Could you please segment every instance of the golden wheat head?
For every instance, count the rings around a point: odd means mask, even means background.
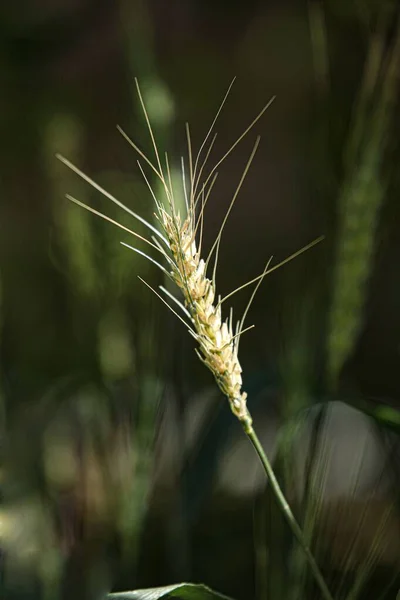
[[[210,171],[207,176],[203,176],[215,139],[215,134],[210,141],[215,124],[232,86],[232,81],[195,159],[193,159],[189,127],[186,126],[188,149],[188,176],[185,171],[185,162],[182,158],[182,186],[185,204],[183,217],[175,199],[169,162],[167,153],[162,163],[151,125],[137,80],[137,91],[149,132],[156,160],[152,162],[122,130],[118,129],[160,181],[163,198],[158,197],[140,162],[138,164],[155,204],[158,227],[150,223],[124,205],[66,159],[58,155],[60,160],[108,198],[146,226],[150,234],[149,240],[70,196],[70,200],[125,230],[149,245],[163,257],[164,265],[141,250],[131,246],[127,247],[144,256],[159,267],[165,275],[175,283],[183,296],[179,300],[161,285],[160,289],[166,297],[177,305],[179,312],[173,309],[166,299],[152,288],[154,292],[188,328],[198,345],[196,351],[199,357],[212,373],[220,389],[228,399],[231,409],[248,431],[252,422],[246,403],[246,392],[242,390],[242,370],[238,356],[240,337],[251,327],[244,328],[245,319],[256,292],[265,275],[310,247],[314,242],[270,269],[268,262],[262,274],[241,286],[223,298],[216,296],[216,270],[222,233],[229,215],[243,183],[261,138],[257,138],[215,241],[207,257],[202,259],[201,252],[204,210],[217,176],[217,168],[247,134],[272,103],[273,97],[235,142]],[[235,293],[252,283],[256,284],[242,318],[234,325],[232,309],[227,319],[222,317],[222,304]],[[211,268],[213,258],[212,275],[207,275]]]

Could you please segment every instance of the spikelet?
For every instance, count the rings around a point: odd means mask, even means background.
[[[232,327],[232,320],[222,321],[221,310],[221,302],[215,303],[215,287],[212,281],[206,274],[206,263],[200,256],[196,244],[192,215],[187,216],[182,224],[178,215],[171,216],[163,210],[161,214],[162,225],[167,237],[172,254],[171,275],[183,294],[185,306],[189,312],[192,324],[192,334],[199,346],[198,356],[213,374],[221,390],[228,398],[233,412],[242,422],[246,422],[251,426],[251,421],[246,404],[246,393],[242,391],[242,370],[238,357],[238,348],[237,343],[239,336],[235,337]]]

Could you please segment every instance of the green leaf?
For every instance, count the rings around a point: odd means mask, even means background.
[[[213,591],[206,586],[187,583],[181,583],[164,587],[152,588],[111,594],[107,597],[110,599],[123,600],[158,600],[164,598],[177,598],[181,600],[230,600],[228,597]]]

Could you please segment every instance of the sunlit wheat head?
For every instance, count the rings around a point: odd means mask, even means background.
[[[120,202],[65,158],[58,156],[60,160],[110,200],[143,224],[148,229],[148,238],[144,237],[68,195],[70,200],[126,231],[149,246],[160,255],[161,263],[141,249],[125,244],[130,249],[144,256],[158,267],[179,289],[182,297],[176,298],[164,287],[160,285],[160,293],[150,288],[188,328],[197,343],[196,353],[213,374],[220,389],[228,399],[231,409],[248,430],[251,426],[251,419],[246,403],[246,393],[242,388],[242,370],[238,356],[241,335],[252,327],[245,327],[246,317],[257,290],[265,275],[315,244],[317,240],[275,266],[269,268],[270,260],[261,274],[238,288],[223,298],[217,295],[216,276],[220,243],[224,227],[250,167],[260,141],[257,137],[215,240],[207,256],[202,257],[202,246],[204,211],[218,174],[217,169],[237,145],[249,132],[271,104],[272,98],[223,156],[212,167],[208,167],[209,157],[215,141],[214,127],[233,84],[232,82],[196,155],[193,154],[189,128],[186,124],[187,142],[187,159],[181,159],[182,189],[185,201],[185,207],[182,215],[175,198],[168,155],[161,157],[137,80],[137,90],[151,140],[154,153],[153,161],[119,128],[120,132],[139,155],[138,165],[154,202],[156,223],[152,224]],[[251,284],[256,284],[243,314],[239,321],[234,321],[232,308],[224,319],[222,312],[222,304],[235,293]],[[162,196],[155,192],[154,175],[161,182]]]

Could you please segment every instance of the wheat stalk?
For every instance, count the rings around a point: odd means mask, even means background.
[[[294,534],[301,545],[325,600],[332,600],[329,590],[280,487],[270,463],[252,426],[252,419],[247,406],[247,394],[242,388],[242,370],[238,356],[240,337],[253,326],[244,327],[246,317],[259,287],[265,276],[319,242],[322,237],[270,268],[271,258],[262,273],[222,298],[216,294],[216,273],[221,238],[225,225],[245,179],[261,139],[257,137],[250,155],[211,250],[205,260],[201,255],[204,209],[218,174],[217,169],[242,139],[246,136],[272,103],[272,98],[203,179],[203,175],[216,135],[210,140],[215,124],[229,94],[233,81],[229,87],[195,159],[193,159],[189,126],[186,125],[188,149],[188,182],[186,176],[184,160],[182,158],[182,186],[185,202],[185,214],[181,215],[175,195],[168,156],[161,158],[137,80],[135,80],[138,94],[149,132],[156,160],[151,161],[121,128],[117,128],[160,181],[165,195],[164,201],[159,200],[139,159],[138,164],[155,204],[158,228],[124,205],[64,157],[57,155],[61,161],[105,196],[143,224],[151,234],[148,239],[69,195],[68,199],[126,231],[147,244],[163,258],[165,266],[140,249],[124,243],[130,249],[144,256],[158,267],[166,277],[173,281],[182,293],[182,300],[176,298],[165,287],[159,286],[163,296],[142,280],[188,328],[198,345],[196,352],[200,359],[212,373],[221,391],[227,398],[233,414],[240,420],[262,463],[276,498]],[[256,284],[241,319],[234,325],[232,308],[224,321],[222,315],[222,304],[234,294],[252,284]],[[177,311],[168,303],[167,298],[177,306]],[[207,275],[213,259],[212,276]]]

